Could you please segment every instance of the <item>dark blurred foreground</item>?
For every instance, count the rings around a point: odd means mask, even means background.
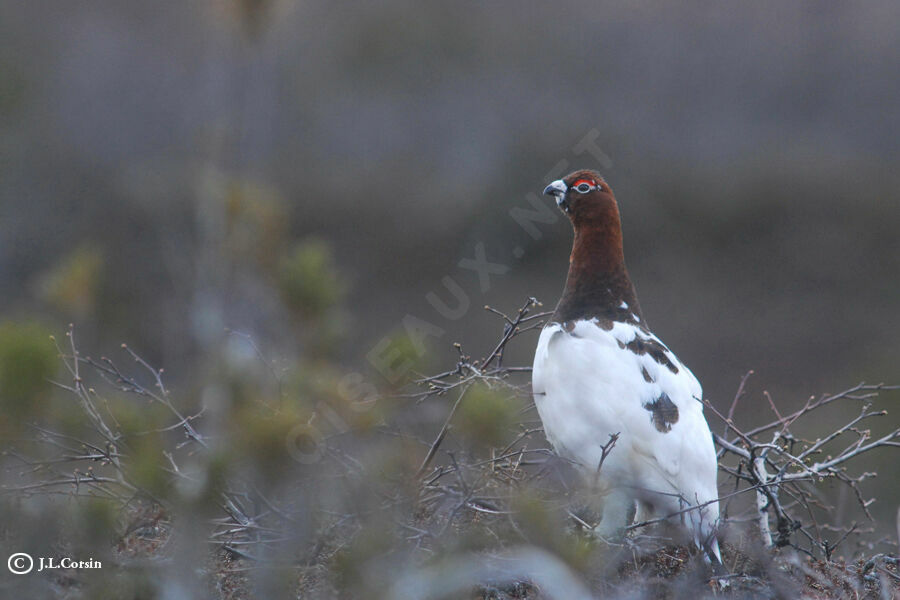
[[[527,370],[502,362],[515,343],[528,343],[547,316],[532,299],[508,315],[493,309],[500,338],[476,359],[461,346],[454,367],[410,384],[376,390],[355,374],[319,362],[285,370],[268,361],[250,337],[235,337],[245,352],[206,382],[203,403],[186,403],[165,384],[165,374],[126,345],[112,358],[83,353],[72,328],[55,344],[65,370],[50,401],[56,418],[32,417],[4,451],[3,512],[16,515],[0,532],[11,561],[37,559],[40,571],[13,562],[1,588],[12,595],[99,598],[444,598],[712,597],[725,588],[736,597],[882,597],[898,592],[897,536],[871,525],[868,457],[896,454],[900,428],[880,437],[861,427],[884,419],[884,412],[871,409],[881,393],[896,395],[896,390],[864,385],[812,399],[796,412],[777,413],[768,425],[750,429],[711,408],[710,423],[720,433],[723,566],[713,571],[675,528],[653,522],[630,527],[624,540],[605,542],[588,534],[597,519],[595,493],[570,465],[547,449],[529,391]],[[861,408],[862,412],[829,435],[809,440],[794,434],[825,416]],[[392,354],[399,362],[416,360],[414,337],[392,339]],[[88,567],[68,568],[64,560],[84,561]]]

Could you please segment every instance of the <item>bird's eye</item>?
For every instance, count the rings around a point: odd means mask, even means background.
[[[583,194],[588,192],[592,189],[593,189],[591,185],[587,183],[579,183],[575,188],[576,191]]]

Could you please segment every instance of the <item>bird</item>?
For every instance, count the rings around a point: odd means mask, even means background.
[[[556,453],[579,465],[584,475],[589,476],[602,503],[602,514],[592,533],[603,539],[621,539],[629,524],[661,519],[686,529],[708,562],[722,562],[716,534],[718,521],[717,458],[712,434],[703,413],[702,388],[696,377],[650,329],[645,320],[625,264],[620,216],[613,190],[596,170],[579,170],[549,184],[544,190],[568,217],[575,232],[564,291],[551,317],[541,330],[533,362],[532,383],[534,400],[547,438]]]

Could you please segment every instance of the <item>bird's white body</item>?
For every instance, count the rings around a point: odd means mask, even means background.
[[[542,330],[534,359],[533,384],[535,402],[548,439],[559,454],[578,463],[598,485],[599,493],[608,498],[599,530],[608,534],[627,525],[629,510],[637,503],[636,521],[664,517],[717,499],[717,460],[711,433],[703,414],[702,389],[696,378],[653,334],[640,325],[640,318],[633,314],[629,322],[601,322],[595,319],[549,324]],[[700,508],[683,512],[671,519],[688,527],[699,545],[719,558],[719,552],[714,533],[719,512],[716,501]],[[604,446],[612,433],[620,436],[597,474]],[[650,344],[656,351],[647,353],[643,344]]]

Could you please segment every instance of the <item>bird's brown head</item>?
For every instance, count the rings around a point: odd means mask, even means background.
[[[582,225],[596,225],[612,218],[618,221],[618,211],[615,198],[611,189],[599,173],[592,170],[578,170],[561,179],[551,182],[544,190],[544,194],[554,196],[558,205],[568,216],[576,228]]]
[[[567,214],[574,228],[574,238],[565,290],[554,314],[553,321],[562,322],[582,318],[597,318],[605,322],[622,320],[623,301],[629,314],[642,318],[636,296],[625,266],[621,225],[618,208],[613,192],[600,174],[592,170],[579,170],[551,183],[545,189],[543,193],[554,196],[559,207]]]

